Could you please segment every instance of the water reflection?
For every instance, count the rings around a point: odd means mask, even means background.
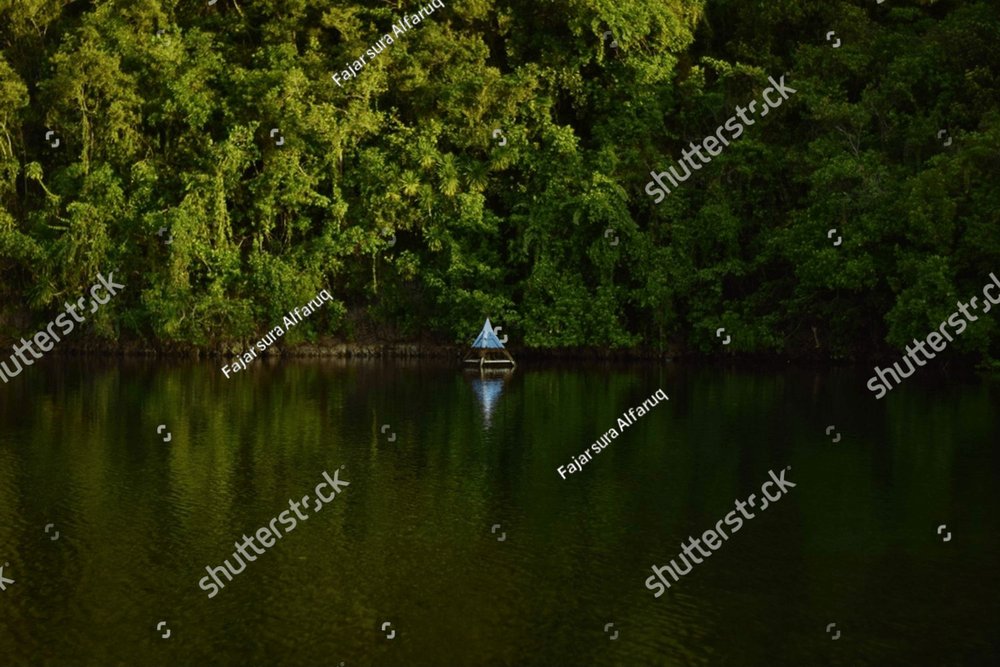
[[[666,365],[525,365],[512,372],[462,373],[453,365],[266,361],[228,380],[214,364],[50,360],[0,390],[0,564],[15,582],[0,596],[0,664],[155,665],[226,665],[595,665],[767,665],[998,664],[995,657],[1000,503],[993,483],[1000,468],[998,384],[984,381],[933,384],[914,377],[879,403],[865,389],[866,371],[735,372]],[[653,564],[677,555],[681,543],[711,527],[774,470],[788,466],[795,494],[756,518],[659,600],[644,585]],[[247,531],[255,530],[316,486],[316,475],[339,468],[350,486],[337,500],[284,537],[212,600],[198,585],[206,566],[221,563]],[[579,454],[658,387],[671,399],[630,427],[580,473],[562,480],[556,468]],[[845,632],[835,643],[824,630],[830,621]],[[611,621],[622,634],[615,642],[601,629]],[[831,423],[844,438],[834,445],[824,431]],[[388,620],[398,634],[392,642],[378,628]],[[174,631],[167,641],[154,629],[162,620]],[[945,544],[935,530],[942,523],[954,536]],[[57,542],[43,532],[49,522],[61,532]],[[161,423],[173,434],[168,443],[155,431]]]
[[[513,374],[513,370],[507,369],[503,370],[493,369],[468,371],[465,374],[478,401],[483,414],[484,426],[488,429],[492,424],[492,416],[500,397],[503,392],[505,383],[509,381]]]

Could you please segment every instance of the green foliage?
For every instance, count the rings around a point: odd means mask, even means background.
[[[335,301],[287,340],[327,335],[470,341],[488,314],[517,342],[533,347],[588,347],[718,351],[717,328],[726,327],[733,351],[859,356],[924,335],[1000,268],[1000,108],[1000,19],[995,3],[943,1],[910,4],[776,2],[603,0],[452,0],[402,35],[340,87],[331,78],[381,38],[413,3],[344,3],[337,0],[270,0],[197,6],[177,0],[67,2],[0,2],[0,311],[43,319],[66,298],[82,293],[100,271],[119,269],[129,286],[101,316],[94,333],[213,347],[232,346],[273,328],[287,311],[329,288]],[[782,73],[797,91],[658,205],[643,191],[651,170],[662,171],[693,141],[699,142]],[[972,326],[955,347],[984,360],[997,356],[997,326]],[[831,25],[844,44],[836,50],[823,38]],[[826,234],[832,228],[844,239],[836,248]],[[56,148],[43,139],[50,130],[61,140]],[[936,135],[943,128],[954,141],[948,147]]]

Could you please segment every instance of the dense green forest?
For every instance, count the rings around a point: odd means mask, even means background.
[[[1000,5],[994,1],[808,0],[445,0],[440,8],[404,1],[260,0],[0,0],[0,336],[28,335],[112,268],[125,291],[89,318],[89,335],[111,340],[214,348],[257,338],[325,288],[335,299],[285,337],[285,344],[328,336],[342,340],[471,341],[488,314],[516,344],[530,348],[632,348],[656,351],[747,352],[859,359],[891,351],[923,336],[1000,270]],[[658,205],[644,190],[652,172],[666,168],[782,74],[797,91]],[[952,353],[985,362],[1000,357],[1000,330],[992,314],[971,325]],[[384,49],[347,80],[343,70],[381,40]],[[424,18],[401,34],[392,27],[423,8]],[[720,326],[733,338],[724,349],[715,333]]]

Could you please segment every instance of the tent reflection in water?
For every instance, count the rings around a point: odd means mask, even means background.
[[[473,391],[480,404],[483,413],[484,423],[488,428],[491,424],[492,416],[504,388],[504,384],[509,378],[512,372],[510,369],[488,369],[479,373],[479,377],[470,377],[469,381]]]
[[[481,369],[488,365],[500,364],[505,365],[509,364],[512,369],[516,364],[501,342],[497,337],[491,324],[489,318],[487,318],[480,333],[473,343],[469,357],[463,361],[470,364],[478,364]]]

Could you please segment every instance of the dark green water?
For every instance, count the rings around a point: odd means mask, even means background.
[[[998,661],[999,385],[971,380],[914,378],[876,402],[860,374],[847,371],[738,372],[665,366],[520,368],[503,384],[489,415],[474,381],[451,367],[288,362],[276,367],[260,362],[227,381],[215,365],[92,364],[56,359],[0,387],[0,564],[15,582],[0,594],[0,664],[7,665],[624,665],[986,665]],[[780,468],[797,487],[750,522],[658,600],[644,585],[650,567],[676,557],[682,540],[707,530]],[[329,506],[312,513],[209,600],[197,581],[232,554],[235,541],[267,523],[338,468],[350,485]],[[659,387],[670,396],[576,474],[562,480],[556,472]],[[837,444],[824,431],[830,424],[842,435]],[[156,627],[163,620],[172,634],[165,640]],[[379,630],[382,622],[391,622],[392,640]],[[155,432],[165,423],[171,442]],[[946,523],[951,541],[936,533]],[[826,632],[836,622],[839,640]]]

